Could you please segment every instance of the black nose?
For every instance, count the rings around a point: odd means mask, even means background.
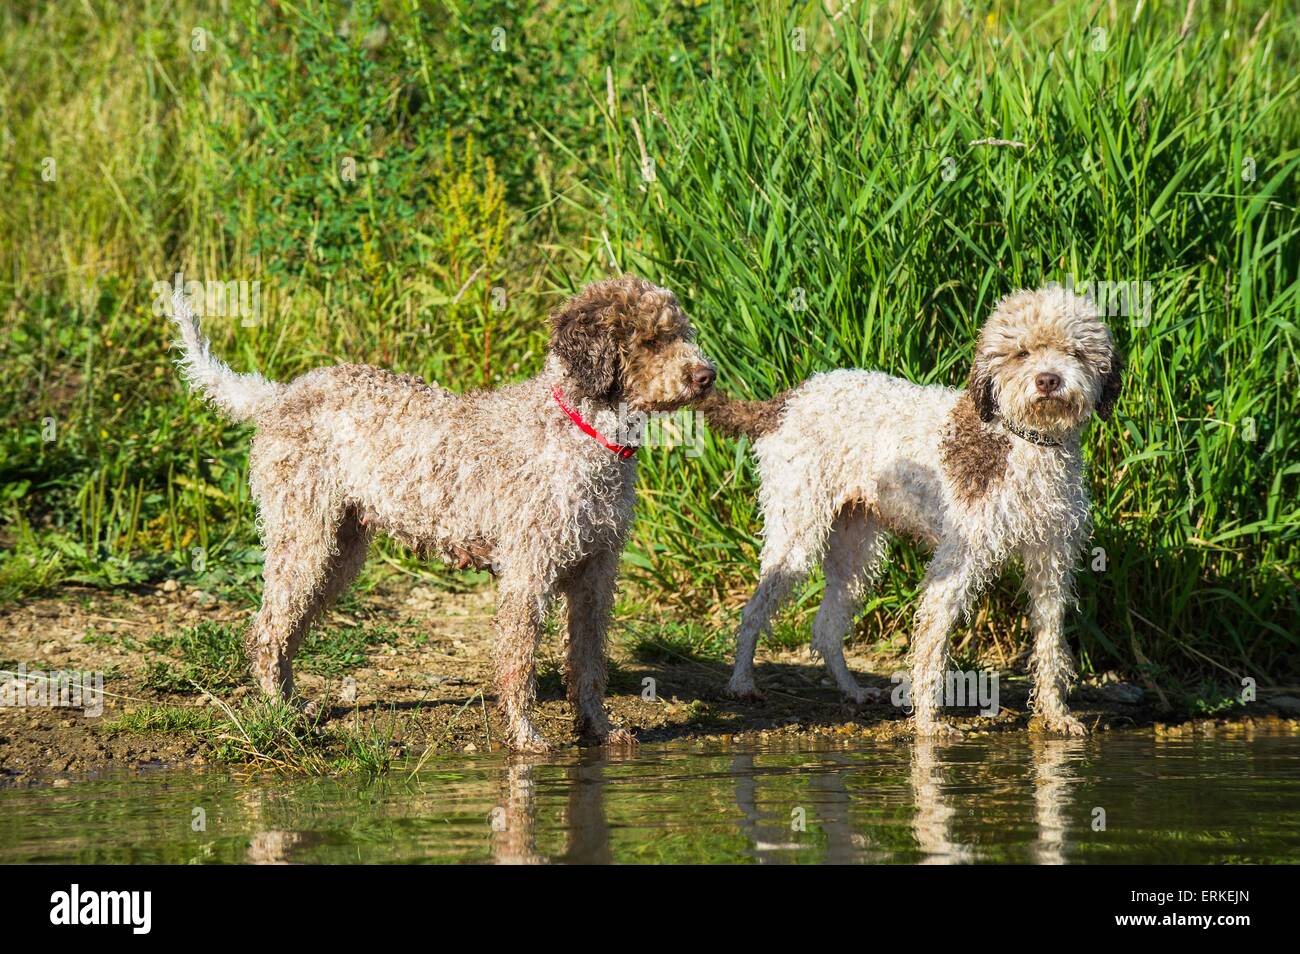
[[[705,390],[711,386],[715,380],[716,374],[713,368],[707,365],[700,365],[691,373],[691,381],[701,391]]]
[[[1061,386],[1061,380],[1058,375],[1051,373],[1040,373],[1036,375],[1035,381],[1037,390],[1042,394],[1049,395],[1058,390]]]

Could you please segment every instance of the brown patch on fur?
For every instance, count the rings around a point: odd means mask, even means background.
[[[1005,435],[991,431],[982,421],[975,399],[969,390],[958,401],[950,413],[948,427],[940,449],[943,468],[953,486],[957,496],[963,503],[971,503],[984,495],[1004,477],[1007,466],[1011,442]]]
[[[1123,359],[1118,352],[1112,351],[1110,358],[1110,367],[1103,383],[1103,387],[1096,411],[1099,418],[1103,420],[1108,420],[1118,399],[1122,384],[1124,365]]]
[[[977,353],[967,380],[967,393],[980,421],[987,423],[991,422],[997,414],[997,404],[993,391],[993,379],[988,361],[977,344]]]
[[[781,415],[792,393],[787,391],[766,400],[746,400],[732,399],[714,390],[699,406],[712,428],[720,433],[731,437],[746,436],[753,440],[774,431],[781,424]]]
[[[587,287],[552,315],[551,350],[561,358],[571,374],[590,397],[610,397],[617,379],[619,349],[615,334],[621,319],[617,306],[605,287],[609,282]]]

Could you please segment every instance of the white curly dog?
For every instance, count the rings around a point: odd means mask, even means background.
[[[933,546],[912,640],[910,693],[918,735],[952,731],[936,720],[946,662],[948,633],[1006,561],[1017,556],[1023,562],[1034,636],[1031,663],[1034,705],[1048,730],[1084,734],[1064,702],[1075,670],[1063,632],[1063,612],[1073,600],[1073,566],[1090,532],[1090,502],[1083,478],[1080,433],[1091,414],[1107,419],[1118,396],[1123,362],[1092,301],[1060,288],[1016,292],[1001,301],[981,331],[966,390],[920,385],[878,372],[842,370],[821,374],[769,401],[735,401],[716,394],[702,405],[712,425],[724,433],[750,435],[761,480],[760,500],[765,534],[759,586],[743,611],[729,692],[736,697],[757,696],[752,663],[757,639],[791,591],[820,561],[825,565],[826,591],[813,625],[812,645],[845,695],[858,703],[867,697],[844,663],[842,643],[866,589],[882,564],[889,531]]]

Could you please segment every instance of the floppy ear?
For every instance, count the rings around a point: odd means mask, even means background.
[[[981,421],[985,423],[991,422],[997,414],[997,405],[993,390],[993,381],[989,367],[982,353],[978,350],[968,378],[967,391],[973,402]]]
[[[607,323],[600,321],[596,309],[590,307],[590,303],[576,300],[567,303],[552,316],[551,350],[559,357],[584,391],[593,397],[608,397],[614,389],[618,367],[618,351],[613,334]]]
[[[1112,350],[1111,354],[1110,369],[1104,381],[1096,412],[1100,419],[1105,420],[1110,418],[1121,389],[1124,366],[1123,357],[1116,351]]]

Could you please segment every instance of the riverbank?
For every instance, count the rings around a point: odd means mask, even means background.
[[[331,613],[300,656],[298,686],[312,704],[305,716],[265,710],[245,676],[237,645],[251,609],[195,589],[172,585],[127,593],[75,588],[0,610],[0,670],[26,669],[29,683],[41,673],[76,671],[103,674],[103,712],[92,716],[70,707],[0,707],[0,785],[59,784],[111,770],[224,762],[255,771],[320,773],[383,772],[395,763],[429,754],[497,751],[504,731],[491,697],[492,590],[456,593],[391,580]],[[642,744],[714,739],[751,743],[785,739],[895,739],[909,736],[905,715],[887,700],[854,707],[843,702],[806,646],[791,650],[761,646],[758,663],[763,702],[740,702],[724,697],[728,662],[675,641],[659,622],[622,613],[613,625],[609,709],[617,722],[633,730]],[[1287,698],[1269,697],[1207,717],[1164,708],[1159,693],[1112,679],[1088,679],[1072,695],[1072,709],[1094,732],[1134,730],[1156,733],[1299,733],[1300,723]],[[578,745],[560,676],[561,638],[552,627],[539,652],[538,723],[549,741],[560,750]],[[966,708],[948,718],[969,734],[1034,731],[1023,674],[1004,671],[999,683],[1000,713],[987,719]],[[874,647],[859,639],[847,647],[848,662],[863,684],[890,690],[889,675],[903,667],[897,647]]]

